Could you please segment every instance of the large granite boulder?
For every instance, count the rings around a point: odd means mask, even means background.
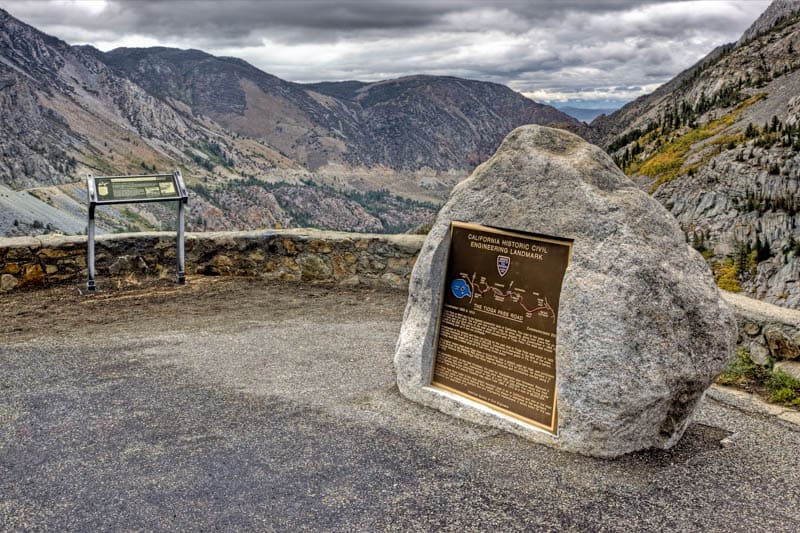
[[[733,313],[721,299],[709,269],[699,254],[688,246],[676,221],[661,205],[637,188],[601,149],[566,131],[527,125],[511,132],[492,158],[477,168],[471,177],[458,185],[441,211],[421,250],[410,281],[409,297],[395,356],[398,385],[403,396],[458,417],[498,427],[551,446],[588,455],[611,457],[650,447],[669,448],[680,439],[701,397],[735,349],[736,325]],[[429,387],[434,357],[433,351],[449,243],[449,223],[455,220],[574,239],[572,258],[563,282],[557,330],[558,437]]]

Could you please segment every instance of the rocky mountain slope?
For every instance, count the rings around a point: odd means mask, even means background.
[[[0,9],[0,183],[11,189],[1,197],[0,235],[37,233],[54,230],[73,232],[84,212],[84,193],[76,183],[83,175],[160,172],[181,168],[192,192],[189,229],[234,229],[307,225],[330,229],[365,231],[402,231],[426,223],[454,184],[491,153],[510,129],[527,122],[547,123],[590,134],[586,126],[552,108],[535,103],[503,86],[460,79],[422,76],[376,83],[349,82],[306,86],[282,80],[235,58],[218,58],[197,50],[152,49],[119,49],[105,54],[89,46],[73,46],[44,34]],[[105,231],[169,227],[175,217],[171,206],[130,206],[102,209],[100,224]]]
[[[650,95],[637,99],[611,115],[600,117],[592,123],[602,141],[624,171],[665,205],[678,218],[690,241],[709,260],[722,287],[789,307],[800,307],[800,232],[798,215],[800,200],[800,0],[778,0],[748,29],[739,41],[712,51],[708,56]]]
[[[190,107],[194,113],[204,115],[240,134],[261,139],[313,171],[331,164],[370,168],[385,167],[398,171],[413,171],[426,167],[437,171],[468,170],[487,158],[511,129],[529,123],[560,125],[588,135],[589,129],[552,107],[536,103],[503,85],[441,76],[416,76],[367,84],[358,81],[301,85],[285,81],[261,71],[240,59],[214,56],[195,50],[121,48],[97,55],[100,59],[156,96],[176,100]]]
[[[301,167],[266,145],[239,139],[211,121],[196,117],[153,96],[133,82],[116,74],[93,55],[40,32],[0,10],[0,182],[17,191],[30,191],[25,200],[6,201],[0,234],[38,233],[49,229],[73,232],[74,216],[84,212],[85,192],[71,184],[84,174],[142,173],[181,167],[193,183],[232,177],[231,162],[236,160],[238,172],[265,173],[277,170],[302,172]],[[143,209],[132,207],[104,210],[100,223],[107,230],[152,227],[158,207]],[[55,216],[54,211],[64,212],[66,216]],[[194,216],[189,227],[197,227]]]

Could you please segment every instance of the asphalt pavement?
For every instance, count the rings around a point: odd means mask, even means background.
[[[772,417],[743,411],[707,397],[682,441],[670,451],[651,450],[608,461],[556,451],[511,435],[460,421],[403,399],[394,385],[392,359],[405,301],[404,293],[331,289],[249,282],[243,290],[224,289],[225,301],[216,306],[197,294],[108,296],[101,307],[78,293],[57,304],[33,292],[18,297],[39,300],[52,316],[53,327],[11,328],[0,335],[0,530],[455,531],[800,531],[800,426]],[[59,305],[76,323],[59,328]]]

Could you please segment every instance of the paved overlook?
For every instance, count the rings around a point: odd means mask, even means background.
[[[144,530],[377,531],[600,531],[797,531],[800,527],[800,426],[777,418],[742,410],[707,396],[683,439],[671,451],[647,451],[608,461],[561,452],[494,430],[457,420],[403,399],[396,390],[392,359],[407,294],[403,293],[266,283],[251,279],[192,277],[185,288],[162,282],[106,290],[94,296],[80,295],[74,286],[6,294],[0,303],[0,530],[44,529],[61,530],[140,529]],[[712,397],[726,398],[718,389]]]

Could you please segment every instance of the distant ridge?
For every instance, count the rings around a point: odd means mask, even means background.
[[[586,123],[591,123],[596,118],[601,115],[607,115],[613,113],[618,108],[581,108],[569,106],[554,106],[560,111],[571,116],[576,119]]]
[[[800,11],[800,0],[774,0],[768,7],[748,29],[743,34],[737,42],[737,46],[741,45],[753,39],[758,36],[768,32],[773,29],[776,25]]]
[[[98,56],[107,64],[158,97],[176,99],[190,106],[193,111],[210,117],[235,132],[263,140],[312,170],[331,164],[365,167],[381,166],[403,171],[429,168],[437,171],[468,170],[491,155],[505,135],[519,125],[530,123],[559,126],[589,136],[592,132],[578,121],[552,107],[536,103],[503,85],[444,76],[417,75],[371,83],[352,81],[299,84],[286,81],[266,73],[239,59],[213,56],[197,51],[160,48],[120,48]]]

